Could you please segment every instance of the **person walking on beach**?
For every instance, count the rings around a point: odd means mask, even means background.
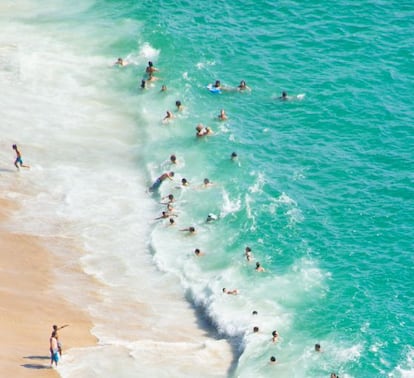
[[[29,168],[31,168],[28,166],[23,164],[23,160],[22,159],[21,154],[16,144],[12,144],[14,145],[12,147],[14,151],[15,149],[16,154],[16,158],[14,164],[18,170],[19,168],[20,170],[19,166],[20,164],[20,167]]]
[[[53,325],[53,330],[52,335],[55,334],[55,337],[57,341],[57,346],[59,353],[60,357],[62,354],[62,345],[59,339],[58,331],[70,325],[66,324],[59,327],[57,325]]]
[[[49,340],[51,357],[51,361],[50,363],[52,367],[54,362],[56,367],[58,364],[59,358],[59,354],[58,341],[56,335],[56,331],[53,331]]]

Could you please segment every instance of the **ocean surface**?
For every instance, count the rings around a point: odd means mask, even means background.
[[[69,264],[81,263],[83,270],[103,284],[97,301],[91,303],[82,282],[61,276],[57,282],[64,295],[90,312],[99,346],[69,351],[59,370],[62,377],[180,377],[200,375],[168,366],[154,344],[134,338],[134,327],[148,327],[149,333],[163,327],[148,318],[138,326],[133,303],[150,301],[154,291],[180,294],[217,339],[227,339],[236,355],[228,377],[329,377],[332,371],[342,377],[414,377],[414,174],[414,100],[414,3],[410,1],[285,1],[85,0],[76,4],[61,0],[3,0],[0,5],[0,187],[4,196],[23,204],[10,225],[11,229],[45,237],[75,240],[82,252],[54,248],[54,253],[64,255]],[[30,170],[15,171],[12,144],[17,143]],[[181,307],[160,306],[152,310],[180,323]],[[161,217],[168,194],[173,194],[174,225]],[[149,60],[158,70],[145,90],[139,87]],[[147,190],[162,173],[174,171],[174,180],[166,180],[155,193]],[[200,123],[211,128],[214,134],[197,138],[195,127]],[[206,87],[219,79],[224,88],[220,94],[210,92]],[[177,364],[188,365],[188,360],[171,348]],[[243,252],[248,245],[254,258],[248,262]],[[235,88],[244,79],[250,89],[241,91]],[[174,119],[162,122],[167,110],[173,112]],[[218,115],[223,108],[229,119],[220,122]],[[128,64],[122,67],[113,64],[120,56]],[[221,289],[238,290],[238,295],[225,295]],[[281,335],[276,343],[271,340],[274,329]],[[156,356],[153,364],[145,359],[149,352]],[[197,230],[194,236],[183,230],[192,226]],[[282,90],[288,93],[288,101],[280,101]],[[178,99],[184,106],[180,112],[174,104]],[[177,164],[170,164],[170,154],[177,156]],[[181,179],[186,178],[191,185],[182,188]],[[323,352],[314,352],[314,344],[319,343]],[[204,178],[210,179],[212,186],[203,187]],[[193,253],[197,247],[205,254],[198,257]],[[208,214],[215,214],[216,220],[206,222]],[[270,356],[276,356],[277,364],[269,364]],[[265,272],[254,270],[259,261]]]

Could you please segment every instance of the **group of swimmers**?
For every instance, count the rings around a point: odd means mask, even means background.
[[[174,211],[174,207],[175,198],[172,193],[161,199],[161,204],[165,205],[166,209],[162,212],[160,216],[155,218],[155,220],[169,219],[168,220],[170,226],[175,225],[175,219],[178,215]],[[164,173],[156,179],[149,189],[150,192],[158,191],[164,181],[174,180],[175,174],[173,171]],[[223,86],[219,80],[216,80],[212,87],[218,90],[228,91],[232,90],[247,91],[251,90],[243,79],[236,88]],[[200,137],[213,134],[213,132],[210,127],[199,124],[196,127],[196,136]],[[154,73],[158,71],[150,60],[146,69],[147,81],[154,81]],[[244,253],[247,262],[254,260],[251,247],[247,246]],[[239,290],[235,288],[230,289],[223,287],[222,293],[230,295],[239,295]],[[194,226],[179,229],[179,231],[186,232],[191,235],[195,234],[196,230]],[[164,123],[169,121],[175,117],[170,110],[166,110],[166,115],[163,119]],[[218,115],[218,120],[224,121],[229,118],[223,108]],[[271,332],[271,342],[276,343],[279,338],[279,334],[277,330]],[[265,272],[265,268],[257,261],[255,264],[255,272]],[[279,98],[282,102],[291,99],[284,90]],[[206,255],[198,248],[194,248],[194,255],[198,257]],[[175,103],[177,111],[181,111],[184,107],[179,99]],[[214,221],[218,219],[213,213],[207,216],[206,222]],[[170,164],[173,165],[177,164],[177,158],[174,154],[170,156]],[[186,178],[181,178],[181,187],[190,186]],[[204,188],[211,185],[210,179],[205,178],[203,182]],[[231,160],[235,160],[239,157],[236,152],[232,152],[230,156]],[[276,364],[277,361],[275,356],[270,356],[270,364]],[[320,344],[315,344],[315,352],[321,352]],[[146,83],[143,78],[140,88],[146,88]],[[336,373],[331,373],[331,378],[340,378]],[[252,331],[255,333],[259,332],[259,327],[255,326]],[[163,85],[160,91],[165,91],[167,86]],[[257,311],[253,311],[253,315],[257,315]]]

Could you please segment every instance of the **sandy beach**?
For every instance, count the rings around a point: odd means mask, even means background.
[[[0,331],[2,335],[2,342],[0,343],[1,375],[5,377],[59,377],[58,373],[50,367],[49,340],[53,324],[70,324],[67,328],[60,330],[60,336],[63,346],[63,358],[66,349],[96,344],[96,339],[90,332],[92,324],[86,313],[64,300],[53,287],[53,267],[62,263],[42,246],[42,240],[29,236],[7,232],[7,222],[10,212],[15,209],[14,204],[4,200],[0,200],[0,208],[1,271],[0,278]]]

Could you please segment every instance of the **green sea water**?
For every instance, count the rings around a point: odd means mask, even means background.
[[[236,363],[228,375],[243,377],[327,377],[334,371],[341,377],[412,377],[414,373],[413,262],[414,193],[413,188],[414,105],[411,92],[414,87],[413,43],[414,39],[414,3],[386,1],[355,2],[247,1],[106,1],[98,0],[76,10],[64,5],[29,18],[26,22],[48,30],[59,30],[55,36],[95,66],[94,56],[112,63],[120,55],[130,64],[123,68],[96,68],[96,77],[83,78],[86,90],[89,85],[124,100],[114,111],[134,118],[135,135],[130,142],[136,171],[145,175],[147,187],[166,170],[175,170],[176,181],[162,185],[159,195],[146,195],[161,212],[160,198],[172,192],[176,198],[177,229],[195,225],[199,234],[193,239],[161,223],[154,226],[148,238],[155,266],[178,277],[189,300],[219,333],[234,345]],[[158,68],[157,79],[146,91],[138,88],[148,59]],[[227,91],[212,95],[205,86],[216,81],[234,89],[244,79],[252,91]],[[195,138],[195,127],[199,122],[212,127],[214,136]],[[222,296],[222,287],[239,289],[238,297]],[[193,248],[201,248],[207,255],[195,262],[191,255]],[[253,249],[254,262],[247,262],[242,253],[247,245]],[[175,119],[167,124],[161,122],[167,109],[174,111]],[[225,109],[230,119],[220,123],[217,118],[220,109]],[[170,167],[167,157],[176,153],[180,164]],[[282,335],[276,345],[270,341],[274,328]],[[215,184],[207,190],[200,187],[206,176]],[[188,189],[177,188],[183,176],[191,182]],[[219,216],[215,223],[204,222],[209,212]],[[253,269],[257,260],[266,268],[262,274]],[[185,108],[178,113],[173,106],[178,98]],[[283,90],[291,97],[289,101],[278,100]],[[267,362],[273,354],[279,360],[273,367]],[[315,342],[322,345],[322,353],[313,352]],[[238,161],[229,160],[232,151],[238,152]],[[252,332],[253,325],[261,328],[258,336]],[[164,94],[159,91],[163,83],[169,88]]]

